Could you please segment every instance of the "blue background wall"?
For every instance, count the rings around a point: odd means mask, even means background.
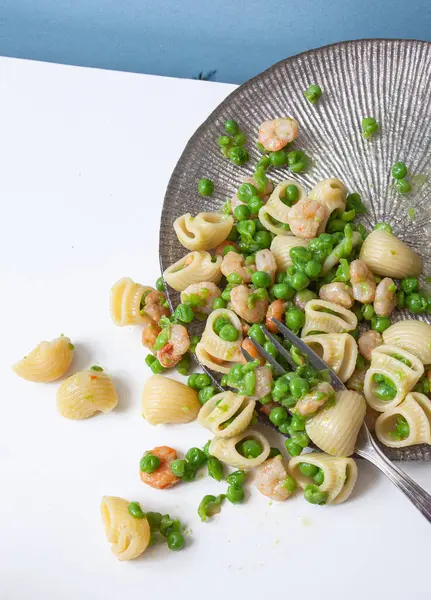
[[[431,0],[277,0],[0,0],[0,54],[10,56],[79,65],[192,78],[202,71],[217,70],[214,80],[230,82],[241,82],[256,74],[282,58],[310,48],[338,41],[366,37],[398,37],[431,40]]]

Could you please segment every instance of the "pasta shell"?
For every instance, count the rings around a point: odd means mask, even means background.
[[[260,210],[258,216],[260,221],[264,227],[276,235],[285,236],[291,236],[292,234],[288,228],[284,228],[274,222],[274,220],[285,225],[288,225],[288,216],[291,208],[283,202],[280,197],[283,195],[285,190],[288,185],[294,185],[298,188],[299,192],[298,200],[306,199],[307,195],[303,187],[294,180],[285,180],[280,182],[273,191],[268,201]]]
[[[162,375],[153,375],[148,380],[145,385],[142,395],[142,413],[145,419],[152,425],[172,423],[176,424],[192,422],[197,416],[201,407],[197,392],[188,386],[175,380]]]
[[[336,178],[329,178],[318,183],[313,187],[308,196],[310,200],[315,200],[324,206],[327,210],[326,217],[319,226],[317,233],[319,235],[325,231],[326,225],[331,214],[336,210],[341,210],[345,208],[345,202],[348,190],[347,189],[343,182]]]
[[[133,517],[128,511],[129,502],[122,498],[110,496],[103,496],[101,503],[101,513],[106,536],[111,545],[112,553],[121,561],[130,560],[139,557],[146,549],[150,541],[151,532],[150,527],[146,518],[140,519]]]
[[[217,359],[227,361],[242,362],[241,346],[243,338],[241,322],[238,316],[232,310],[226,309],[215,309],[209,316],[206,322],[205,329],[202,335],[200,342],[208,353]],[[224,340],[214,331],[214,327],[216,320],[221,317],[226,318],[235,328],[238,332],[238,339],[232,342]]]
[[[16,374],[29,381],[38,382],[49,382],[57,380],[65,374],[69,368],[73,358],[74,347],[69,337],[61,336],[49,342],[45,341],[42,342],[26,356],[12,367]]]
[[[342,333],[337,334],[318,334],[305,337],[303,340],[311,349],[319,355],[322,359],[338,376],[342,382],[346,382],[351,376],[355,368],[358,351],[357,345],[355,339],[350,334]]]
[[[206,281],[218,283],[222,277],[221,268],[222,256],[217,256],[213,257],[206,251],[193,251],[169,267],[164,271],[163,276],[167,284],[177,291],[180,292],[184,290],[191,284]]]
[[[111,411],[118,403],[118,396],[115,388],[110,376],[104,372],[96,371],[90,369],[78,372],[66,379],[59,387],[57,393],[57,409],[60,414],[68,419],[79,420],[87,418],[98,412],[107,413]]]
[[[383,332],[383,339],[385,344],[391,344],[403,349],[415,355],[425,365],[431,364],[431,326],[424,322],[413,320],[400,321],[391,326]]]
[[[363,243],[359,258],[365,262],[370,269],[375,275],[391,277],[401,279],[407,276],[417,276],[422,272],[423,264],[421,257],[404,243],[395,236],[383,230],[375,230],[369,234]]]
[[[354,330],[357,325],[357,317],[353,312],[337,304],[317,299],[312,299],[305,305],[305,323],[300,335],[304,339],[311,331],[322,333],[343,333]]]
[[[182,215],[175,220],[173,226],[179,241],[184,247],[190,250],[208,250],[216,247],[227,238],[233,226],[234,220],[232,216],[211,212],[199,213],[195,218],[189,213]]]
[[[252,430],[247,430],[236,436],[229,438],[223,438],[217,437],[212,440],[209,449],[209,453],[228,465],[238,469],[251,469],[263,463],[268,457],[270,451],[270,447],[268,441],[260,432]],[[257,441],[261,444],[262,450],[261,454],[255,458],[246,458],[240,454],[236,448],[237,444],[246,439],[253,439]]]
[[[213,356],[207,352],[204,345],[200,341],[197,345],[195,350],[196,356],[200,364],[212,370],[223,374],[227,374],[230,370],[238,361],[233,360],[231,361],[226,361]]]
[[[375,424],[375,432],[378,438],[384,445],[394,448],[399,448],[424,443],[431,444],[431,400],[425,395],[417,392],[413,392],[408,394],[404,400],[399,405],[388,410],[379,415]],[[390,435],[395,427],[398,415],[404,417],[409,425],[409,434],[407,438],[403,439],[397,439]]]
[[[202,406],[198,416],[198,420],[201,425],[219,437],[224,438],[233,437],[239,434],[245,430],[251,422],[256,402],[244,396],[228,391],[215,395]]]
[[[298,238],[291,236],[286,236],[276,235],[271,244],[270,249],[273,254],[276,261],[278,271],[287,271],[288,267],[293,264],[290,255],[290,249],[298,246],[307,247],[309,240]]]
[[[120,326],[137,325],[146,325],[151,319],[146,315],[140,313],[140,308],[141,300],[145,293],[154,291],[154,288],[136,283],[131,278],[122,278],[112,286],[110,296],[110,311],[112,319],[116,325]]]

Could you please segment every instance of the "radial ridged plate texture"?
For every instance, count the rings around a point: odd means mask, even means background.
[[[183,214],[217,210],[233,195],[246,176],[250,176],[260,155],[255,145],[259,123],[280,116],[291,116],[298,120],[301,130],[292,148],[303,149],[311,158],[311,165],[305,174],[291,174],[287,168],[270,169],[270,177],[275,183],[292,176],[309,191],[314,184],[329,177],[338,177],[346,184],[350,192],[359,192],[369,212],[360,220],[370,231],[376,222],[386,221],[392,226],[394,234],[407,243],[423,257],[425,275],[431,275],[431,208],[429,200],[431,193],[431,43],[410,40],[361,40],[336,44],[300,54],[280,62],[235,90],[208,118],[190,139],[170,179],[165,198],[160,227],[160,259],[162,271],[187,253],[177,240],[172,226],[174,219]],[[220,153],[216,138],[224,133],[224,124],[227,119],[235,119],[246,134],[250,161],[242,167],[235,166]],[[392,164],[400,160],[408,165],[412,192],[404,197],[396,191],[391,173]],[[423,445],[399,450],[384,448],[385,453],[394,460],[431,460],[431,447]],[[379,124],[379,133],[369,140],[363,140],[361,133],[361,119],[373,116]],[[312,106],[302,94],[311,82],[320,85],[324,93],[318,103]],[[197,183],[203,176],[214,180],[215,190],[211,197],[201,197],[197,191]],[[174,307],[179,301],[179,294],[168,288],[169,300]],[[407,310],[393,315],[393,321],[413,317]],[[419,317],[431,323],[430,317]]]

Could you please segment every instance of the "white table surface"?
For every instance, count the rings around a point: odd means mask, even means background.
[[[253,490],[244,506],[226,505],[210,523],[201,524],[195,510],[204,494],[224,492],[225,485],[206,478],[165,491],[152,490],[140,482],[137,463],[143,452],[157,444],[168,444],[182,451],[209,438],[198,425],[152,427],[141,418],[140,393],[149,374],[138,328],[116,328],[109,319],[108,304],[110,285],[124,275],[149,285],[158,277],[158,230],[160,213],[167,180],[189,136],[234,86],[230,85],[87,69],[0,58],[0,180],[1,224],[0,247],[1,380],[0,451],[0,599],[5,600],[119,600],[135,598],[171,598],[268,597],[339,599],[429,599],[429,524],[375,468],[360,461],[360,478],[351,500],[338,507],[314,507],[298,496],[285,503],[273,503]],[[56,384],[33,384],[17,378],[9,366],[43,339],[50,339],[62,333],[71,337],[76,347],[74,370],[100,363],[114,376],[121,398],[116,411],[80,422],[68,421],[55,413]],[[98,505],[104,494],[140,501],[144,508],[177,515],[191,528],[186,550],[176,554],[165,547],[152,549],[136,561],[121,564],[113,557],[103,531]],[[431,464],[409,464],[405,470],[431,492]]]

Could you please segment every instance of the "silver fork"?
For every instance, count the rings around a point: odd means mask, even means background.
[[[426,491],[386,457],[377,445],[365,423],[363,423],[356,444],[355,453],[371,462],[387,476],[397,488],[401,490],[430,523],[431,521],[431,495]],[[276,319],[272,318],[283,338],[287,340],[309,359],[310,365],[319,370],[328,370],[332,386],[336,391],[347,389],[338,377],[314,351],[310,348],[298,337],[289,330],[286,326]],[[291,355],[277,339],[262,325],[261,330],[277,349],[280,355],[295,369],[297,365]],[[286,371],[260,344],[251,339],[252,343],[258,351],[274,368],[277,375],[284,375]],[[248,352],[242,349],[243,356],[250,362],[254,360]]]

